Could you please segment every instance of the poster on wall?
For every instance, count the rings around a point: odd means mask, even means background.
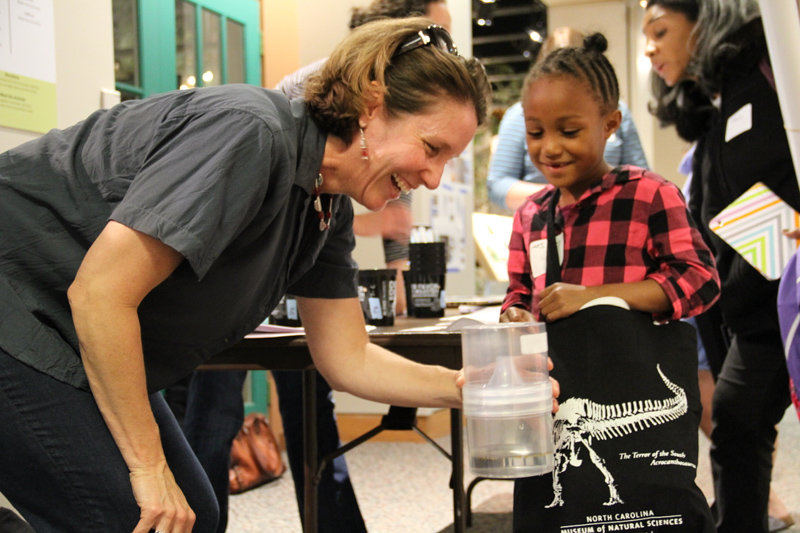
[[[469,193],[470,187],[462,183],[443,183],[440,187],[431,192],[431,227],[436,238],[446,242],[447,271],[451,273],[463,271],[467,265],[467,256],[466,252],[467,240],[467,229],[466,218],[468,211]]]
[[[0,0],[0,125],[23,130],[44,133],[57,125],[56,100],[56,77],[53,0]]]

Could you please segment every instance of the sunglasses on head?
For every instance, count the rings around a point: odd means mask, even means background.
[[[444,28],[437,25],[432,25],[419,31],[398,47],[392,57],[396,57],[403,54],[428,45],[432,45],[447,53],[458,55],[458,51],[449,33]]]

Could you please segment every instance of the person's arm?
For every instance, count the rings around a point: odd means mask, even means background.
[[[535,183],[520,180],[509,188],[506,197],[506,204],[509,209],[516,211],[525,201],[528,197],[540,191],[546,186],[545,184]]]
[[[184,258],[178,252],[154,238],[112,221],[104,229],[88,251],[68,292],[74,323],[80,344],[81,355],[91,389],[101,413],[129,469],[134,496],[142,512],[134,533],[146,533],[150,530],[190,533],[196,517],[174,479],[165,459],[158,428],[151,410],[147,391],[140,328],[137,309],[143,298],[173,272]]]
[[[697,315],[709,308],[719,296],[720,284],[713,258],[689,215],[681,194],[676,187],[670,184],[660,186],[648,203],[650,210],[648,220],[649,237],[645,252],[659,265],[643,281],[611,284],[587,287],[563,283],[555,284],[542,290],[539,304],[542,316],[551,321],[571,315],[587,302],[603,296],[615,296],[625,300],[633,310],[652,313],[657,320],[676,319]]]
[[[412,217],[410,209],[405,205],[394,202],[390,202],[384,209],[378,212],[368,212],[353,216],[353,230],[355,235],[363,237],[380,236],[402,243],[408,243],[412,225]]]
[[[648,279],[638,282],[609,284],[594,286],[585,286],[563,283],[555,283],[541,291],[539,304],[541,316],[550,322],[572,315],[588,302],[601,297],[618,297],[625,301],[631,309],[654,314],[662,314],[671,310],[671,303],[664,291],[656,281]]]
[[[619,107],[622,117],[622,121],[617,133],[621,140],[621,159],[620,164],[627,165],[632,165],[647,169],[649,168],[641,143],[638,132],[629,110],[625,104],[620,102]]]
[[[685,318],[698,315],[709,309],[718,300],[720,293],[720,279],[713,256],[690,215],[682,195],[675,185],[666,184],[660,187],[650,203],[650,217],[648,222],[650,241],[647,253],[658,262],[660,268],[647,277],[659,284],[671,303],[671,311],[654,317],[658,320]]]
[[[501,121],[498,133],[496,147],[491,157],[487,179],[487,187],[491,201],[501,207],[516,211],[522,204],[527,197],[541,189],[545,185],[523,181],[525,177],[525,161],[529,156],[527,150],[525,125],[521,105],[516,104],[509,108]]]
[[[363,312],[357,298],[331,299],[298,297],[298,305],[309,346],[315,365],[334,390],[344,391],[365,399],[400,406],[461,408],[461,392],[456,383],[460,373],[440,366],[418,364],[369,342],[365,327]]]

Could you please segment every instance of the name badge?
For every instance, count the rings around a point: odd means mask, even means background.
[[[535,241],[530,244],[529,254],[532,277],[536,278],[542,275],[546,274],[547,264],[547,239],[543,239]],[[563,233],[556,236],[555,240],[558,254],[559,265],[563,264],[564,246],[564,235]]]
[[[748,131],[752,128],[752,104],[748,103],[730,116],[727,121],[725,136],[725,142],[728,142],[739,135]]]

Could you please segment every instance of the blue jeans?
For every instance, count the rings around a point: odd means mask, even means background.
[[[344,456],[339,456],[324,471],[318,489],[318,533],[366,533],[366,529],[349,476]],[[298,371],[273,371],[273,376],[277,389],[287,448],[287,452],[295,487],[296,496],[302,521],[304,502],[303,423],[302,408],[302,373]],[[317,373],[316,384],[318,439],[318,452],[320,459],[340,447],[339,435],[335,417],[331,386]]]
[[[101,531],[105,533],[130,533],[139,521],[140,510],[133,496],[128,468],[102,417],[91,393],[65,384],[22,363],[0,350],[0,477],[0,490],[38,533],[83,533],[87,531]],[[215,531],[219,515],[218,505],[208,480],[161,395],[153,394],[149,399],[159,429],[166,458],[177,482],[197,516],[193,533],[211,533]]]

